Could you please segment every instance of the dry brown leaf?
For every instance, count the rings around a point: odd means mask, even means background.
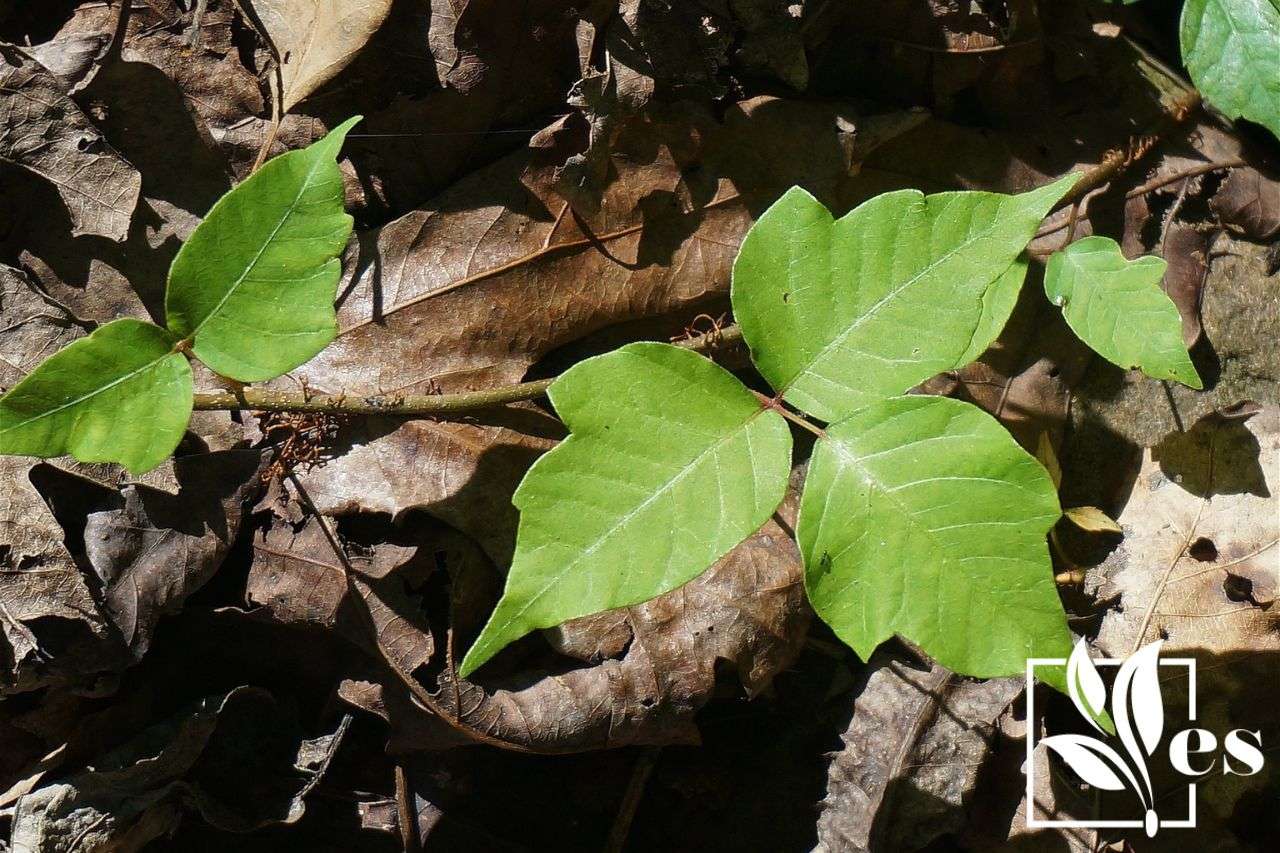
[[[1256,168],[1245,167],[1232,169],[1210,201],[1210,206],[1223,222],[1250,239],[1259,242],[1267,242],[1280,233],[1280,181]]]
[[[212,825],[234,832],[247,832],[273,823],[296,823],[305,811],[304,797],[318,784],[345,735],[350,718],[345,716],[331,733],[305,740],[289,713],[268,691],[254,687],[239,687],[224,694],[207,697],[184,714],[152,726],[121,747],[94,760],[94,766],[22,796],[15,807],[10,839],[17,849],[76,849],[94,851],[134,851],[177,828],[185,810],[195,811]]]
[[[251,604],[265,606],[274,620],[285,624],[310,623],[337,631],[354,643],[372,654],[378,648],[408,674],[430,660],[436,648],[417,596],[408,590],[420,588],[434,567],[431,548],[381,543],[370,554],[355,553],[348,558],[354,570],[348,585],[347,572],[318,523],[310,519],[296,532],[286,523],[277,523],[256,537],[246,596]],[[353,587],[361,599],[359,603],[350,600]],[[364,611],[353,611],[353,605]]]
[[[62,82],[18,47],[0,45],[0,157],[31,171],[53,184],[70,215],[73,234],[97,234],[117,241],[125,239],[140,192],[142,175],[109,146],[95,127],[64,92]]]
[[[349,64],[383,23],[391,9],[391,0],[237,0],[251,17],[256,17],[279,62],[282,87],[280,113],[286,113],[334,77]]]
[[[392,727],[388,750],[399,752],[441,748],[482,738],[495,739],[525,751],[561,753],[648,743],[696,743],[699,737],[693,716],[712,695],[717,660],[731,662],[748,693],[755,694],[796,657],[809,616],[804,605],[799,558],[793,542],[782,528],[772,522],[688,585],[641,605],[571,623],[561,630],[574,637],[569,644],[580,654],[599,653],[611,655],[592,665],[566,671],[532,668],[490,683],[452,682],[446,669],[432,691],[448,722],[419,708],[398,685],[348,681],[339,692],[348,701],[387,718]]]
[[[855,696],[850,724],[842,734],[843,746],[831,759],[825,796],[818,822],[818,851],[829,853],[880,850],[921,850],[941,836],[958,831],[967,823],[966,807],[989,756],[998,718],[1024,689],[1024,680],[1015,678],[977,682],[959,678],[940,666],[925,667],[901,654],[881,650],[872,656]]]
[[[1143,643],[1163,637],[1169,649],[1196,646],[1223,652],[1280,652],[1280,633],[1272,608],[1280,581],[1280,524],[1275,505],[1275,472],[1280,469],[1280,410],[1271,405],[1250,418],[1207,415],[1185,433],[1175,433],[1146,454],[1130,497],[1118,519],[1125,531],[1124,541],[1099,569],[1102,597],[1119,593],[1124,611],[1107,614],[1097,644],[1112,657],[1122,656]]]

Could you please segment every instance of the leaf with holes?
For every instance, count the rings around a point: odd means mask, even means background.
[[[323,349],[336,335],[334,304],[340,272],[339,257],[351,232],[353,219],[343,210],[343,180],[335,158],[349,129],[360,119],[355,116],[307,148],[280,155],[219,200],[178,253],[170,269],[165,308],[170,329],[177,337],[191,341],[194,354],[217,373],[244,382],[268,380],[299,366]]]
[[[1044,286],[1049,300],[1060,306],[1071,329],[1089,346],[1112,363],[1127,369],[1135,366],[1153,378],[1175,380],[1196,389],[1204,387],[1183,343],[1181,317],[1176,306],[1159,286],[1167,265],[1163,259],[1148,256],[1129,261],[1124,257],[1118,244],[1109,238],[1094,235],[1075,242],[1053,255],[1047,265]]]
[[[892,191],[872,199],[838,220],[806,190],[793,188],[763,214],[745,238],[733,270],[732,299],[734,310],[759,370],[789,403],[825,421],[836,421],[861,406],[904,391],[940,372],[962,366],[980,354],[996,337],[1012,310],[1026,267],[1016,261],[1047,212],[1077,181],[1073,175],[1019,196],[982,192],[947,192],[927,196],[915,190]]]
[[[968,675],[990,677],[1021,673],[1029,656],[1067,657],[1071,639],[1057,594],[1045,536],[1061,514],[1054,486],[1046,471],[994,419],[973,405],[946,398],[910,396],[888,399],[865,407],[828,429],[815,448],[802,499],[796,533],[806,565],[806,585],[815,611],[865,660],[881,641],[897,633],[916,643],[945,667]]]
[[[1182,57],[1193,81],[1210,103],[1230,116],[1244,118],[1263,125],[1280,138],[1280,4],[1275,0],[1187,0],[1182,11],[1180,30]]]
[[[83,462],[118,462],[136,474],[155,468],[171,454],[183,435],[192,411],[193,377],[185,356],[174,351],[175,340],[163,329],[128,317],[107,324],[85,338],[74,341],[42,363],[0,399],[0,454],[28,455],[47,458],[68,453]]]
[[[582,362],[563,374],[550,388],[549,397],[572,435],[533,465],[512,499],[521,512],[516,550],[503,597],[459,669],[462,676],[469,674],[509,643],[534,630],[607,609],[636,604],[676,588],[697,576],[766,522],[784,497],[790,467],[791,437],[783,417],[763,406],[731,373],[695,353],[667,344],[639,343]]]

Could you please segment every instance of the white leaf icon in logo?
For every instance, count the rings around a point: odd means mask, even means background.
[[[1077,643],[1067,663],[1067,680],[1070,697],[1083,718],[1101,733],[1106,734],[1099,722],[1105,712],[1106,689],[1101,677],[1090,659],[1085,641],[1081,639]]]
[[[1117,791],[1129,786],[1138,791],[1138,782],[1119,754],[1105,743],[1085,735],[1061,734],[1045,738],[1040,742],[1058,753],[1081,779],[1099,789]]]
[[[1128,658],[1121,666],[1114,685],[1113,712],[1118,733],[1127,753],[1140,774],[1144,785],[1144,789],[1135,789],[1147,808],[1145,820],[1147,835],[1153,836],[1158,825],[1158,819],[1153,810],[1154,794],[1146,764],[1146,757],[1154,753],[1163,732],[1164,720],[1163,702],[1159,684],[1159,652],[1163,641],[1156,641],[1145,646]]]

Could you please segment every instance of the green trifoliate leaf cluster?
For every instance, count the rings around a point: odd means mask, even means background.
[[[170,269],[166,299],[167,329],[134,319],[115,320],[50,357],[0,399],[0,453],[47,457],[69,454],[85,462],[117,462],[136,474],[155,468],[171,454],[184,434],[192,409],[192,373],[183,351],[189,351],[219,374],[244,382],[273,378],[306,362],[333,340],[337,328],[333,304],[340,272],[339,256],[350,233],[353,220],[343,210],[342,179],[335,158],[357,116],[309,147],[277,157],[222,198],[181,248]]]
[[[902,395],[923,380],[972,361],[994,341],[1012,312],[1028,268],[1023,251],[1045,215],[1077,180],[1070,177],[1025,194],[894,192],[873,199],[838,220],[802,188],[793,189],[761,216],[745,239],[733,270],[732,305],[755,364],[778,396],[761,400],[727,372],[692,353],[665,344],[635,344],[580,364],[552,384],[549,397],[573,434],[534,465],[515,494],[521,517],[515,556],[503,598],[459,669],[465,677],[511,642],[534,630],[599,611],[638,603],[686,584],[762,524],[783,499],[790,463],[791,439],[779,412],[781,400],[828,424],[816,443],[802,496],[797,531],[809,597],[817,613],[864,658],[886,637],[902,635],[954,670],[979,677],[1021,673],[1029,656],[1066,657],[1071,640],[1053,578],[1045,536],[1062,514],[1051,475],[988,414],[960,400]],[[1137,312],[1144,333],[1119,342],[1127,361],[1199,385],[1184,348],[1166,351],[1181,322],[1152,279],[1151,261],[1082,263],[1093,243],[1062,253],[1051,262],[1051,286],[1070,289],[1062,305],[1081,336],[1109,357],[1119,335],[1095,335],[1116,312]],[[1095,305],[1081,326],[1073,314],[1081,299]],[[1056,274],[1065,266],[1076,275],[1071,282]]]

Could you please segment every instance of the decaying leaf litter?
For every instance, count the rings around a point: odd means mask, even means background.
[[[1124,537],[1059,526],[1052,541],[1072,628],[1112,655],[1158,633],[1219,675],[1218,713],[1275,706],[1275,335],[1276,140],[1198,106],[1177,75],[1176,20],[1158,9],[1007,0],[962,10],[954,3],[607,3],[307,2],[306,14],[280,17],[281,3],[147,2],[0,6],[7,190],[0,299],[0,383],[9,388],[46,354],[120,316],[163,321],[164,269],[209,206],[261,158],[313,142],[353,113],[366,116],[342,152],[347,205],[359,224],[345,255],[337,343],[277,385],[281,392],[396,395],[466,392],[555,375],[585,357],[633,340],[668,340],[726,324],[731,263],[751,221],[795,183],[838,213],[891,188],[1024,191],[1075,170],[1098,176],[1097,186],[1044,221],[1030,254],[1041,262],[1068,237],[1114,237],[1126,254],[1159,253],[1204,392],[1153,380],[1092,357],[1036,287],[1025,288],[1007,331],[976,364],[929,379],[924,390],[975,401],[1000,417],[1029,451],[1047,443],[1060,465],[1062,506],[1099,507],[1119,521]],[[859,662],[805,609],[793,503],[703,576],[647,604],[586,618],[523,640],[468,682],[454,670],[496,602],[515,539],[511,493],[530,464],[566,432],[544,404],[535,400],[458,421],[386,418],[276,420],[199,412],[175,460],[137,482],[117,468],[3,458],[7,487],[0,507],[0,612],[5,640],[0,760],[9,843],[29,849],[133,849],[150,844],[366,849],[597,849],[619,838],[631,849],[1089,849],[1099,839],[1027,834],[1026,808],[1089,809],[1089,798],[1060,784],[1023,803],[1018,684],[962,680],[898,647]],[[1222,846],[1258,850],[1277,834],[1273,774],[1206,791],[1206,825]],[[723,363],[746,366],[726,334]],[[1276,719],[1249,721],[1275,740]],[[272,464],[288,438],[290,469]]]

